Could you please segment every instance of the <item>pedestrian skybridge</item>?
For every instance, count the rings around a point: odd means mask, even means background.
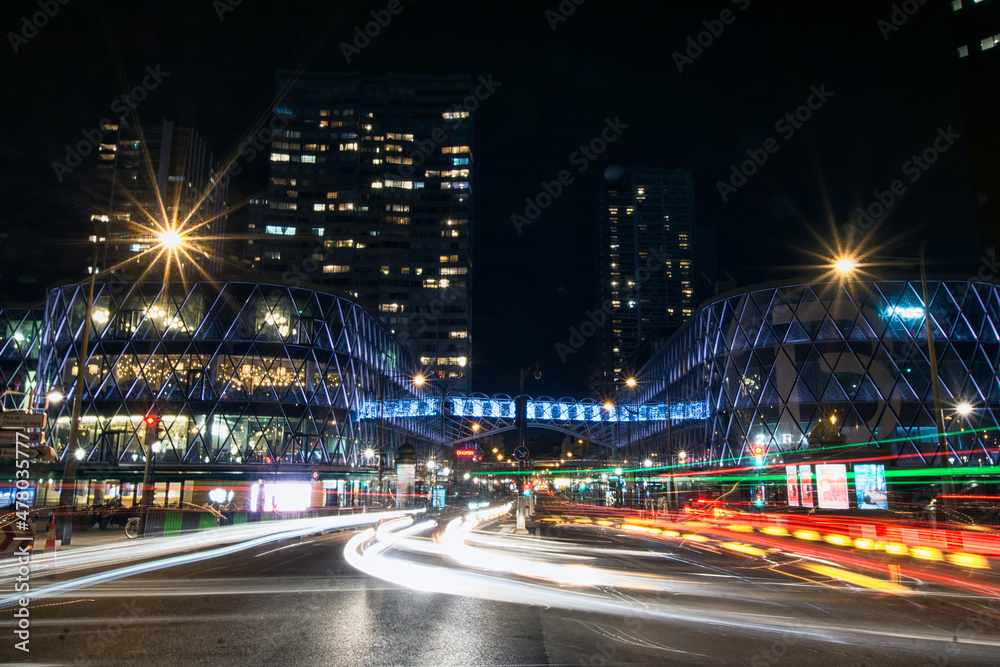
[[[558,431],[608,448],[615,442],[622,444],[628,441],[630,432],[624,429],[630,424],[644,425],[643,433],[656,432],[659,424],[666,431],[668,423],[709,419],[708,405],[704,402],[677,402],[634,406],[614,403],[599,403],[591,399],[576,400],[569,398],[525,397],[523,409],[527,426]],[[438,419],[443,444],[455,444],[517,428],[519,402],[517,398],[504,395],[487,396],[483,395],[448,395],[444,397],[363,402],[356,415],[357,420],[407,421],[413,419]],[[626,427],[615,429],[620,424]]]

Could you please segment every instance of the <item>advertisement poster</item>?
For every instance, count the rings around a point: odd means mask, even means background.
[[[816,475],[817,497],[819,507],[827,509],[849,509],[850,505],[847,478],[846,464],[823,464],[816,466]]]
[[[859,509],[888,509],[887,489],[885,475],[885,468],[883,464],[858,464],[854,466],[856,498]]]
[[[786,466],[786,477],[788,504],[789,506],[796,507],[800,506],[799,495],[799,487],[796,466]]]
[[[798,469],[800,481],[800,501],[802,507],[814,507],[813,495],[812,476],[811,466],[807,465],[800,465]]]

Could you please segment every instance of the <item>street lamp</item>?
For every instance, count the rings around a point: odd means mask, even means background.
[[[74,398],[70,422],[70,432],[64,455],[65,461],[59,504],[62,508],[69,506],[76,508],[76,463],[83,458],[79,453],[79,436],[81,421],[83,392],[86,384],[86,371],[89,354],[89,342],[97,276],[107,270],[98,271],[99,244],[107,239],[99,235],[99,230],[95,224],[95,233],[92,238],[94,247],[86,298],[84,318],[82,326],[79,353],[77,359],[77,372],[72,386]],[[148,252],[158,252],[157,259],[166,251],[169,263],[188,243],[188,237],[174,225],[160,226],[153,235],[157,242]],[[72,517],[63,513],[58,516],[61,524],[57,532],[61,535],[61,543],[64,547],[70,544],[72,532]]]
[[[953,485],[948,447],[945,436],[945,424],[941,393],[941,386],[938,368],[932,322],[930,314],[929,294],[926,275],[925,258],[926,240],[920,245],[919,258],[920,276],[922,289],[923,309],[923,315],[925,322],[930,370],[931,376],[934,403],[933,414],[935,420],[938,439],[938,448],[941,460],[944,496],[942,506],[947,507],[949,503],[949,497],[952,493]],[[834,265],[837,271],[844,277],[848,277],[860,265],[852,258],[848,256],[838,260]]]
[[[672,413],[670,391],[670,381],[668,377],[649,377],[643,379],[654,380],[660,380],[664,382],[664,387],[667,415],[667,483],[666,504],[668,510],[673,510],[675,505],[674,498],[674,481],[673,479],[674,469],[672,442]],[[626,380],[626,385],[630,387],[635,387],[638,383],[637,378],[630,378]]]
[[[524,394],[524,384],[526,375],[533,372],[533,376],[537,380],[541,379],[541,371],[540,364],[535,363],[520,371],[520,378],[518,404],[519,447],[525,447],[526,418],[526,398]],[[517,466],[518,470],[517,495],[517,522],[515,530],[515,534],[527,534],[525,523],[523,495],[523,481],[521,477],[521,461],[519,460]]]

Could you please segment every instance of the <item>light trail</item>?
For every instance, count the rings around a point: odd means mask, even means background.
[[[161,556],[165,550],[180,551],[223,543],[231,543],[209,550],[184,553],[51,584],[9,597],[0,600],[0,609],[18,605],[21,597],[28,597],[32,602],[98,584],[178,565],[182,565],[232,554],[285,539],[291,539],[327,530],[351,527],[375,523],[381,520],[398,518],[408,513],[403,511],[314,518],[261,524],[251,528],[244,528],[235,535],[231,534],[210,535],[202,534],[193,536],[189,539],[177,538],[166,538],[170,542],[152,545],[153,549],[137,554],[132,554],[132,549],[121,547],[113,549],[99,548],[86,554],[82,561],[87,564],[93,564],[103,553],[103,562],[107,562],[108,555],[123,549],[135,558],[148,557],[151,552]]]
[[[684,593],[699,592],[704,604],[671,595],[665,603],[653,597],[641,600],[635,598],[621,599],[613,582],[593,583],[593,577],[601,575],[606,568],[595,568],[582,564],[545,563],[549,568],[576,569],[575,575],[558,577],[560,583],[531,580],[533,572],[519,575],[529,557],[525,554],[532,540],[520,539],[508,543],[507,550],[517,550],[522,554],[512,560],[486,558],[483,570],[411,561],[402,553],[411,549],[424,554],[436,553],[450,557],[455,555],[454,545],[464,544],[462,533],[467,533],[476,522],[457,520],[450,523],[442,536],[442,543],[436,545],[420,535],[431,530],[435,522],[425,521],[396,530],[396,526],[383,526],[388,543],[380,543],[371,528],[355,536],[345,546],[345,558],[353,567],[372,576],[402,587],[425,592],[473,597],[496,601],[618,616],[641,616],[649,619],[713,625],[753,632],[781,633],[815,641],[839,643],[858,642],[875,638],[906,644],[915,641],[965,644],[1000,648],[1000,638],[989,636],[956,637],[949,631],[923,628],[918,632],[899,621],[896,627],[871,628],[849,626],[826,615],[821,618],[805,617],[808,602],[786,608],[788,613],[760,612],[760,604],[771,597],[759,588],[739,596],[754,604],[752,613],[719,609],[714,603],[721,599],[732,600],[734,588],[715,578],[696,586],[687,581]],[[811,572],[871,589],[867,594],[915,594],[902,586],[851,573],[828,562],[809,563]],[[549,561],[558,549],[546,540],[533,540],[544,546],[541,557]],[[814,584],[785,585],[781,599],[788,601],[787,591],[793,587],[807,593],[816,589]],[[865,591],[837,589],[841,593],[856,595]],[[668,581],[658,575],[645,575],[652,580]],[[487,569],[491,563],[501,565],[499,570]],[[676,587],[680,579],[670,583]]]

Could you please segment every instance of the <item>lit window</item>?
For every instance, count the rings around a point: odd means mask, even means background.
[[[315,227],[311,229],[315,235],[319,236],[324,236],[325,232],[325,228],[323,227]]]
[[[469,117],[469,111],[452,111],[450,112],[443,112],[442,117],[446,120],[460,119]]]
[[[326,204],[314,204],[313,206],[313,210],[318,212],[321,211],[325,211],[326,209]]]
[[[301,163],[316,163],[316,155],[309,155],[303,154],[301,157]]]
[[[461,158],[452,158],[453,166],[460,166],[469,164],[469,157],[463,157]]]
[[[329,273],[333,274],[338,273],[346,273],[350,272],[350,266],[346,265],[326,265],[322,268],[324,273]]]
[[[358,146],[356,142],[352,142],[350,143],[340,144],[338,148],[342,151],[354,151],[358,150]]]
[[[295,236],[295,227],[291,227],[275,226],[269,225],[265,227],[265,233],[270,234]]]
[[[958,56],[960,59],[969,56],[969,50],[967,44],[962,46],[958,47],[957,52],[958,50]]]
[[[275,161],[286,162],[290,160],[289,154],[281,153],[271,153],[271,161]]]
[[[265,251],[263,256],[267,259],[272,260],[281,260],[281,255],[280,251]]]
[[[470,153],[470,147],[468,146],[446,146],[442,148],[442,154],[453,154]]]
[[[996,38],[993,36],[982,39],[980,44],[982,52],[983,51],[993,48],[996,44]]]

